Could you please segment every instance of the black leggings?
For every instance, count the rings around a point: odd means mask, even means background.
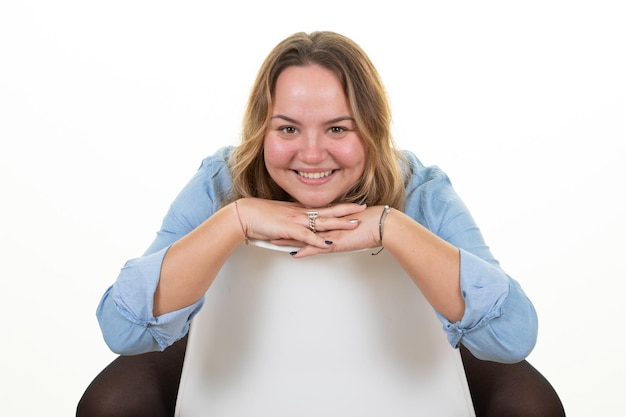
[[[187,341],[186,336],[163,352],[154,352],[133,356],[121,356],[116,359],[99,374],[89,386],[78,403],[77,417],[173,417]],[[513,417],[517,416],[532,417],[563,417],[565,413],[559,397],[548,381],[533,367],[526,361],[510,365],[477,360],[465,348],[461,347],[461,354],[473,402],[477,417]]]

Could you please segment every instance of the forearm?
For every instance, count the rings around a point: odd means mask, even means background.
[[[164,257],[161,269],[159,281],[154,294],[153,315],[157,316],[186,307],[194,303],[205,294],[221,268],[234,249],[243,241],[244,236],[238,220],[234,205],[230,204],[219,210],[198,227],[172,245]]]
[[[462,318],[465,310],[465,305],[460,286],[460,257],[458,249],[434,234],[405,214],[396,210],[392,210],[384,221],[383,245],[394,257],[412,279],[435,310],[452,322],[456,322]]]

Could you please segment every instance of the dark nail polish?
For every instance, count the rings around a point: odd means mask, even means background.
[[[295,251],[293,251],[289,253],[292,257],[293,256],[297,254],[299,252]]]
[[[325,243],[326,245],[330,245],[334,243],[333,242],[329,240],[326,240]]]

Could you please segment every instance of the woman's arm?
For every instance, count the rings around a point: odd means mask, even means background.
[[[461,293],[460,280],[460,256],[458,248],[443,240],[408,216],[400,211],[392,210],[385,218],[383,226],[384,231],[382,244],[394,257],[412,279],[433,308],[451,322],[456,322],[462,319],[465,309],[465,302]],[[377,207],[381,212],[383,208]]]
[[[446,175],[436,168],[426,168],[414,158],[412,168],[412,176],[407,187],[406,214],[394,209],[384,218],[382,243],[406,271],[436,311],[451,345],[455,347],[462,343],[478,358],[507,363],[520,361],[526,357],[535,345],[537,334],[537,316],[532,304],[519,285],[505,273],[491,253],[471,215],[452,187]],[[361,226],[353,232],[333,231],[323,234],[336,243],[326,251],[356,250],[380,245],[379,227],[383,206],[369,208],[358,216]],[[306,247],[299,251],[297,257],[314,255],[322,250]],[[318,222],[322,229],[325,219],[321,217]]]
[[[246,238],[262,240],[288,240],[324,249],[333,244],[321,236],[311,232],[308,225],[307,209],[293,203],[266,200],[254,198],[244,198],[222,208],[198,227],[172,245],[164,258],[159,281],[155,294],[153,310],[156,316],[186,307],[197,301],[208,289],[221,268],[236,247]],[[343,204],[330,209],[334,215],[341,217],[361,211],[364,207],[353,204]],[[358,224],[335,219],[333,225],[335,229],[354,229]]]
[[[293,203],[246,198],[222,207],[192,230],[165,248],[127,262],[115,283],[103,296],[97,314],[106,342],[113,351],[125,354],[134,354],[158,349],[162,350],[186,334],[190,321],[202,306],[203,297],[226,260],[245,237],[263,240],[286,240],[324,249],[331,244],[320,235],[310,232],[305,208]],[[330,209],[328,214],[340,217],[362,211],[365,207],[354,204],[343,204]],[[352,229],[358,227],[358,223],[352,223],[343,219],[334,219],[333,228]],[[166,216],[165,225],[178,217],[176,208]],[[171,239],[176,233],[162,233],[161,239]]]
[[[451,344],[456,347],[462,343],[479,359],[508,363],[518,362],[524,359],[535,346],[537,335],[537,317],[535,309],[517,282],[513,280],[499,267],[442,239],[403,213],[394,210],[386,217],[384,225],[383,245],[401,265],[436,311],[443,324]]]
[[[218,211],[195,229],[172,245],[163,258],[159,281],[154,293],[153,315],[157,316],[187,307],[198,301],[204,294],[228,257],[243,240],[244,236],[237,219],[237,215],[234,204],[230,204]]]

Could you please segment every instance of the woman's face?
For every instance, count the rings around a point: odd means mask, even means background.
[[[304,66],[293,66],[286,68],[279,76],[276,83],[273,100],[272,115],[269,127],[264,140],[264,154],[265,164],[271,178],[294,199],[307,207],[321,207],[330,204],[352,187],[362,176],[365,168],[366,152],[363,142],[357,131],[355,122],[339,79],[333,72],[318,65]]]

